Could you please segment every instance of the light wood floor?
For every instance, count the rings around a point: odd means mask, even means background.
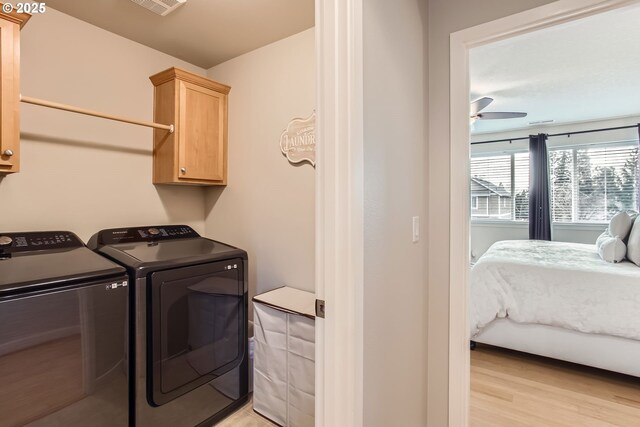
[[[215,426],[217,427],[277,427],[278,425],[261,416],[253,411],[252,400],[251,398],[249,402],[232,414],[227,417]]]
[[[595,427],[612,426],[633,427],[640,426],[640,380],[637,378],[511,351],[478,344],[477,350],[471,352],[471,427],[511,427],[530,426]]]
[[[477,350],[471,352],[471,427],[608,427],[612,426],[627,427],[640,427],[640,380],[636,378],[544,358],[478,344]],[[223,427],[268,427],[277,426],[254,412],[251,401],[217,425]]]

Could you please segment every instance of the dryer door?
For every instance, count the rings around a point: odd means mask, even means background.
[[[242,258],[151,273],[148,300],[148,324],[150,329],[147,356],[148,378],[147,397],[151,405],[159,406],[211,381],[237,367],[243,359],[246,346],[246,305]]]

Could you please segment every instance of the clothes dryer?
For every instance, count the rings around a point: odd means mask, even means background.
[[[112,229],[100,231],[88,243],[92,249],[127,268],[132,285],[130,289],[132,329],[132,364],[131,401],[135,425],[141,427],[182,426],[211,425],[245,403],[248,398],[247,310],[247,255],[245,251],[226,244],[202,237],[191,228],[183,225],[169,225]]]

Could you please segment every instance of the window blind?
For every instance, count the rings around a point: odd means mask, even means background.
[[[528,221],[529,209],[529,155],[528,151],[523,153],[514,153],[514,180],[515,184],[514,199],[514,204],[515,210],[513,219],[517,221]]]
[[[483,156],[475,156],[471,158],[471,175],[472,219],[509,220],[527,221],[528,217],[529,157],[528,152]]]
[[[614,214],[621,210],[636,210],[638,205],[638,195],[636,178],[638,171],[638,141],[623,143],[611,143],[576,146],[549,150],[549,167],[551,194],[552,221],[558,223],[600,223],[609,221]],[[529,173],[529,152],[517,152],[508,154],[473,156],[471,159],[472,219],[528,221]]]
[[[631,144],[604,146],[603,145],[578,147],[550,151],[550,175],[552,191],[552,213],[554,222],[607,222],[617,211],[637,208],[636,175],[638,160],[638,143]]]

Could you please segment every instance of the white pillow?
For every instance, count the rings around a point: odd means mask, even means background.
[[[640,266],[640,215],[635,220],[630,234],[629,235],[627,246],[627,259]]]
[[[620,211],[613,216],[609,224],[608,231],[611,236],[618,236],[621,240],[625,240],[629,234],[633,225],[633,220],[629,214],[625,211]]]
[[[604,260],[608,262],[616,263],[622,261],[625,257],[627,250],[626,245],[622,241],[618,235],[614,237],[607,237],[601,240],[600,245],[598,248],[598,255]],[[600,237],[598,240],[600,241]]]
[[[601,249],[600,248],[604,242],[612,237],[609,233],[608,229],[607,229],[598,237],[595,244],[596,246],[596,251],[598,251]]]

